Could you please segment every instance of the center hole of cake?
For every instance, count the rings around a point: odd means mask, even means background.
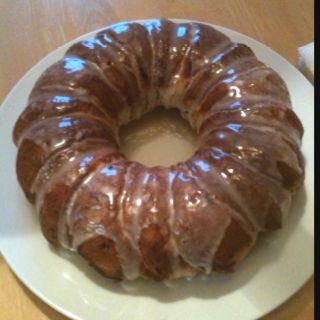
[[[182,118],[178,110],[174,109],[166,109],[158,107],[149,113],[121,128],[120,129],[120,142],[121,150],[126,156],[130,160],[139,162],[149,167],[160,165],[161,166],[169,166],[187,160],[193,155],[197,148],[197,138],[196,133],[191,127],[187,120]]]

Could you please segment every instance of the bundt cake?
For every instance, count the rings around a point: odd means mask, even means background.
[[[16,122],[12,138],[18,148],[16,167],[19,182],[28,200],[34,204],[38,213],[43,234],[52,245],[76,251],[107,277],[115,279],[133,279],[140,277],[163,280],[195,275],[199,273],[230,272],[250,252],[259,233],[280,228],[290,207],[292,197],[301,185],[304,177],[304,162],[300,149],[303,127],[292,109],[289,94],[284,82],[276,72],[259,61],[251,49],[246,45],[232,42],[227,36],[210,26],[200,23],[176,23],[165,19],[139,23],[126,22],[107,27],[92,38],[73,44],[61,60],[49,67],[37,81],[30,94],[27,106]],[[187,161],[167,167],[148,167],[125,158],[119,148],[118,130],[122,126],[157,107],[177,108],[198,134],[198,151]]]

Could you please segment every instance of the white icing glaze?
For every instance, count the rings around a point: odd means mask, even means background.
[[[120,229],[123,233],[123,237],[125,237],[129,242],[131,246],[132,253],[129,259],[127,254],[122,254],[121,246],[118,239],[117,235],[114,235],[113,241],[114,240],[120,257],[122,257],[122,270],[126,279],[131,280],[136,279],[139,275],[139,271],[140,267],[141,259],[138,242],[141,230],[140,230],[138,221],[139,215],[139,206],[133,204],[132,209],[134,212],[129,213],[134,217],[133,227],[129,228],[124,222],[124,203],[126,200],[139,202],[138,201],[141,198],[137,197],[130,198],[132,196],[127,194],[127,189],[126,187],[129,182],[129,179],[133,178],[130,173],[130,170],[133,164],[129,164],[123,178],[123,187],[121,192],[118,198],[119,203],[118,204],[119,208],[117,217],[117,221]],[[137,185],[138,191],[141,186]]]
[[[181,254],[177,245],[174,233],[173,232],[174,223],[176,218],[175,216],[174,203],[174,198],[172,192],[173,185],[172,187],[173,182],[176,177],[176,173],[175,172],[168,169],[167,177],[168,181],[167,191],[166,195],[167,205],[169,211],[169,215],[168,224],[170,232],[169,241],[170,248],[172,253],[170,258],[171,262],[171,267],[173,271],[173,277],[178,277],[182,276],[179,274],[180,270],[180,264],[179,257]]]

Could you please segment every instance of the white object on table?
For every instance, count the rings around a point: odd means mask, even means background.
[[[308,79],[313,83],[314,81],[314,42],[313,42],[298,48],[298,49],[300,56],[299,61],[299,65],[301,70]]]

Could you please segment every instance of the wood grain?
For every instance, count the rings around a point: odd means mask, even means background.
[[[0,60],[0,101],[2,101],[16,82],[38,61],[54,49],[68,41],[82,34],[110,24],[125,20],[165,17],[201,20],[220,25],[239,31],[264,43],[272,48],[294,64],[297,64],[297,47],[313,41],[314,37],[314,4],[312,0],[183,0],[168,0],[164,1],[152,0],[89,0],[0,0],[0,37],[1,41]],[[12,273],[4,260],[0,256],[0,319],[5,320],[17,319],[61,320],[66,318],[49,307],[31,293]],[[291,319],[296,320],[310,320],[314,318],[314,281],[312,277],[304,287],[282,306],[263,318],[263,320]]]

